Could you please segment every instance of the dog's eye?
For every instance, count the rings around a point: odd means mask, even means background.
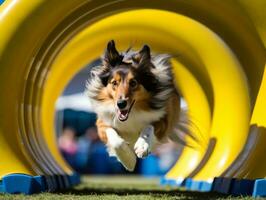
[[[114,89],[118,84],[117,81],[113,80],[115,81],[112,81],[111,83]]]
[[[137,80],[133,79],[131,80],[130,80],[129,84],[131,88],[136,88],[138,83]]]

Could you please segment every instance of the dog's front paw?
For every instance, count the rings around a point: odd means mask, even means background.
[[[143,158],[147,157],[150,152],[150,148],[149,145],[144,138],[140,137],[135,144],[134,147],[135,152],[138,158]]]
[[[144,158],[148,156],[148,155],[151,151],[154,138],[154,127],[151,125],[149,125],[143,129],[140,135],[140,136],[135,144],[134,149],[136,154],[138,158]]]

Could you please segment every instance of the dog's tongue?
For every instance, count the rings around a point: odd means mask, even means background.
[[[119,112],[123,115],[127,115],[128,111],[129,110],[123,110]]]
[[[128,110],[120,110],[119,113],[119,119],[120,121],[124,121],[127,120],[128,116]]]

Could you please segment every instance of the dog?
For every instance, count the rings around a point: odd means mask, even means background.
[[[135,167],[137,158],[145,158],[152,150],[155,143],[168,141],[168,139],[177,140],[178,136],[176,132],[177,123],[180,117],[180,96],[175,87],[172,69],[170,62],[170,56],[166,54],[155,55],[151,55],[150,46],[144,45],[141,50],[137,51],[128,50],[123,53],[119,53],[115,47],[115,43],[112,39],[108,44],[102,59],[102,64],[92,68],[86,85],[86,93],[97,115],[97,120],[96,124],[98,133],[101,140],[107,145],[108,151],[110,156],[116,156],[117,158],[127,170],[133,171]]]

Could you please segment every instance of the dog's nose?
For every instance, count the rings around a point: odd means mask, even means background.
[[[119,109],[123,109],[126,108],[127,105],[127,101],[125,100],[118,100],[117,105]]]

